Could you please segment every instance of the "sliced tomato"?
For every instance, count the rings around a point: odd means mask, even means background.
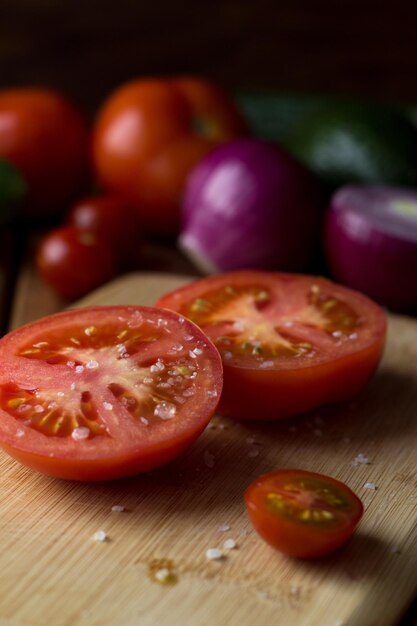
[[[245,499],[248,514],[255,529],[265,541],[285,554],[295,557],[308,558],[323,556],[337,549],[349,539],[363,514],[363,505],[357,496],[343,483],[333,478],[316,473],[301,470],[285,469],[265,474],[254,481],[245,492]]]
[[[227,273],[196,281],[162,297],[157,305],[180,313],[199,325],[221,352],[224,370],[224,386],[220,407],[222,413],[238,418],[273,419],[285,418],[314,408],[320,405],[345,400],[359,391],[374,372],[382,354],[386,331],[386,321],[382,310],[365,296],[324,279],[310,276],[249,271]]]
[[[0,358],[2,365],[0,376],[0,445],[11,455],[26,465],[56,477],[81,480],[111,479],[152,469],[174,458],[189,446],[204,429],[216,408],[222,388],[222,365],[218,352],[208,338],[193,324],[174,313],[146,307],[115,306],[78,309],[48,317],[11,332],[0,341]]]

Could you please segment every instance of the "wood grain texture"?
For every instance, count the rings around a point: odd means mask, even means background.
[[[415,483],[417,424],[417,321],[390,315],[388,346],[378,375],[354,402],[321,410],[290,421],[273,425],[243,424],[217,417],[196,444],[178,460],[152,474],[113,482],[81,484],[55,480],[29,471],[2,454],[0,458],[0,492],[2,504],[0,523],[0,622],[13,626],[122,626],[150,625],[225,626],[261,624],[296,626],[393,626],[416,592],[415,566],[417,554]],[[335,556],[311,563],[284,558],[266,545],[252,531],[245,514],[242,496],[245,487],[259,474],[277,467],[295,467],[327,473],[346,482],[365,502],[366,514],[351,542]],[[188,277],[132,274],[82,300],[80,304],[152,304],[162,292],[184,282]],[[154,560],[169,558],[175,565],[178,581],[169,587],[151,581],[148,571]],[[205,557],[206,548],[220,547],[229,536],[239,545],[220,562],[208,562]],[[91,538],[99,528],[108,533],[109,541],[97,544]],[[370,465],[352,466],[353,458],[361,452],[369,457]],[[204,451],[214,454],[214,468],[205,466]],[[122,514],[110,511],[115,503],[126,507]],[[365,482],[375,482],[377,491],[364,489]],[[230,525],[230,531],[221,533],[218,528],[222,524]],[[260,455],[250,456],[255,447]]]

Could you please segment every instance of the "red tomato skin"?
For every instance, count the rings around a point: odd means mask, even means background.
[[[66,299],[73,300],[82,296],[112,278],[115,273],[115,266],[114,255],[107,242],[102,240],[93,233],[82,231],[72,226],[65,226],[52,231],[43,239],[37,253],[36,261],[38,270],[44,281],[57,293]]]
[[[299,370],[281,370],[278,375],[271,371],[231,367],[224,363],[224,386],[219,409],[222,414],[239,419],[276,420],[288,418],[311,410],[319,406],[346,401],[356,395],[366,384],[376,371],[384,349],[385,339],[382,335],[379,341],[361,352],[347,356],[335,362],[304,368],[301,375]]]
[[[99,481],[116,479],[149,471],[170,462],[184,452],[203,432],[215,411],[218,400],[210,398],[210,406],[206,405],[192,421],[188,420],[185,428],[178,428],[170,438],[154,442],[139,450],[133,445],[126,451],[122,446],[118,452],[107,450],[103,453],[98,450],[96,456],[85,456],[81,447],[79,454],[66,450],[59,441],[53,455],[35,450],[37,445],[14,437],[15,427],[2,423],[2,411],[0,407],[0,447],[16,460],[33,469],[59,479],[86,481]],[[7,362],[9,357],[12,362],[22,342],[27,343],[30,337],[38,337],[51,329],[51,325],[67,324],[68,320],[77,324],[80,316],[89,315],[88,324],[104,315],[113,318],[126,314],[126,310],[136,310],[145,315],[152,314],[154,318],[164,317],[166,321],[179,318],[175,313],[168,311],[164,313],[151,307],[133,307],[120,305],[92,307],[58,313],[33,322],[15,330],[0,339],[0,358],[4,364],[1,377],[7,377],[8,367]],[[186,320],[180,325],[185,334],[192,332],[199,341],[204,343],[206,355],[212,364],[212,387],[217,393],[216,399],[220,397],[223,381],[220,355],[215,347],[197,326]]]
[[[234,104],[217,85],[206,80],[192,77],[180,77],[176,79],[160,78],[135,80],[120,87],[108,97],[97,117],[93,134],[93,160],[97,177],[104,188],[109,192],[126,196],[135,205],[145,230],[163,234],[174,234],[178,231],[180,219],[179,204],[186,176],[195,164],[213,147],[219,143],[247,133],[246,124]]]
[[[57,457],[47,457],[13,447],[4,442],[0,443],[2,449],[19,462],[41,473],[60,479],[82,481],[96,481],[111,480],[131,476],[153,470],[172,461],[184,452],[204,431],[206,424],[195,430],[187,438],[183,438],[171,442],[165,449],[161,446],[150,449],[139,457],[133,453],[111,458],[99,458],[94,460]]]
[[[375,339],[371,344],[353,353],[335,357],[330,361],[300,368],[290,366],[267,369],[260,369],[256,367],[231,365],[228,361],[223,360],[224,384],[219,409],[221,414],[241,420],[278,420],[288,418],[308,411],[322,405],[340,402],[350,399],[362,389],[376,371],[384,350],[386,335],[386,319],[380,307],[358,292],[333,284],[335,288],[340,289],[358,299],[371,311],[375,326]],[[161,297],[156,306],[181,312],[181,305],[191,298],[203,295],[200,286],[205,285],[210,289],[220,283],[238,285],[261,282],[264,276],[269,282],[276,277],[284,283],[294,277],[316,279],[300,275],[243,270],[211,276],[180,288]],[[318,283],[324,279],[317,279]]]
[[[89,135],[86,123],[81,113],[61,93],[48,89],[26,87],[0,90],[0,157],[8,160],[20,170],[28,185],[28,196],[24,209],[28,216],[46,216],[55,214],[80,192],[88,177],[89,147]]]
[[[101,239],[105,240],[112,248],[118,263],[121,269],[129,268],[139,262],[142,237],[138,217],[124,198],[117,196],[97,196],[85,197],[72,206],[67,217],[67,223],[79,229],[95,233]]]
[[[308,559],[319,558],[333,552],[345,544],[351,537],[363,514],[363,505],[359,498],[343,483],[331,477],[312,472],[288,469],[277,471],[281,473],[303,475],[322,479],[349,494],[349,498],[353,502],[355,510],[350,519],[343,528],[327,528],[322,532],[315,532],[310,526],[298,524],[283,517],[279,518],[264,508],[256,500],[256,491],[262,484],[264,480],[277,472],[272,472],[258,478],[247,489],[244,496],[247,512],[253,526],[259,535],[271,546],[282,553],[293,558]]]

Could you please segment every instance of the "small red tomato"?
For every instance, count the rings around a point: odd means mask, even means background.
[[[14,88],[0,91],[0,157],[10,162],[21,172],[28,186],[28,194],[25,210],[27,214],[39,216],[51,215],[62,209],[65,203],[76,197],[85,181],[88,173],[88,129],[81,113],[61,94],[53,90],[40,88]]]
[[[93,233],[81,230],[73,226],[66,226],[51,231],[44,239],[39,248],[36,261],[38,269],[45,282],[63,297],[71,300],[83,296],[91,290],[110,279],[115,273],[113,253],[108,244]]]
[[[125,268],[138,260],[142,237],[139,226],[139,221],[136,214],[128,203],[122,197],[102,195],[84,198],[75,204],[71,209],[68,216],[68,223],[80,229],[93,232],[110,245],[114,252],[117,263]]]
[[[333,478],[316,473],[300,470],[285,469],[272,472],[259,477],[249,486],[245,493],[247,511],[254,528],[265,541],[278,550],[287,555],[300,558],[310,558],[323,556],[342,546],[351,536],[363,514],[363,505],[357,496],[343,483]]]

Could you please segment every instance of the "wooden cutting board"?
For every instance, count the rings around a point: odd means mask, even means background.
[[[149,475],[111,482],[88,484],[60,481],[37,474],[1,454],[0,581],[0,624],[15,626],[245,626],[274,624],[285,626],[393,626],[417,592],[416,569],[417,559],[415,486],[417,417],[417,320],[390,315],[388,344],[381,369],[365,391],[350,404],[320,410],[294,420],[272,425],[242,424],[217,417],[196,444],[182,458]],[[247,485],[259,474],[280,467],[295,467],[327,473],[346,482],[363,499],[366,509],[362,523],[350,543],[335,556],[314,562],[293,561],[272,550],[257,537],[246,518],[242,495]],[[189,277],[152,274],[132,274],[100,289],[79,304],[152,304],[164,292],[186,282]],[[206,561],[207,548],[221,547],[227,538],[233,538],[238,546],[218,562]],[[168,561],[175,570],[176,582],[164,586],[154,580],[154,572]],[[95,531],[104,530],[109,539],[102,543],[92,540]],[[361,453],[370,459],[368,465],[354,465],[354,459]],[[214,457],[214,466],[208,468],[206,450]],[[114,504],[125,507],[124,512],[112,512]],[[375,483],[377,490],[365,488],[365,483]]]

